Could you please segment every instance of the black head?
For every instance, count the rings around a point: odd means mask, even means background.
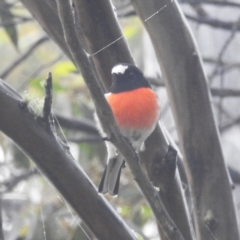
[[[130,91],[139,88],[145,87],[150,88],[150,86],[143,74],[136,66],[124,63],[122,63],[114,66],[112,70],[113,82],[111,88],[110,87],[110,92],[115,93],[117,93],[125,91]]]

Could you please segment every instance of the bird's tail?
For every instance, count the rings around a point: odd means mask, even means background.
[[[125,163],[124,159],[120,156],[116,156],[116,157],[109,159],[108,163],[104,171],[99,187],[98,192],[104,194],[108,192],[109,194],[113,196],[118,195],[119,188],[119,184],[121,172],[121,169],[124,167]]]

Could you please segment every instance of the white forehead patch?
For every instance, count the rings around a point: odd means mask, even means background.
[[[104,94],[105,98],[107,98],[113,93],[109,92]]]
[[[128,70],[128,66],[124,65],[115,65],[117,66],[113,67],[112,72],[112,74],[124,74],[126,70],[127,68]]]

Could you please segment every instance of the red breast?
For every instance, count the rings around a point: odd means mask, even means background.
[[[106,98],[113,112],[116,121],[119,127],[135,129],[144,129],[151,128],[153,124],[155,124],[159,114],[159,107],[156,94],[149,88],[142,87],[144,88],[139,88],[129,91],[124,91],[124,92],[108,94]]]

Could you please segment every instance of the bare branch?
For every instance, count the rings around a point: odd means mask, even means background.
[[[77,17],[79,18],[88,42],[90,49],[88,49],[85,39],[81,34],[81,29],[77,27],[79,39],[81,43],[84,43],[84,46],[90,54],[95,54],[90,58],[93,59],[98,73],[103,83],[108,87],[110,86],[110,70],[115,63],[124,62],[132,62],[131,55],[124,41],[122,41],[122,36],[117,23],[109,0],[95,1],[93,5],[89,0],[85,1],[74,1],[76,9],[78,13]],[[66,44],[63,40],[62,28],[58,19],[56,19],[57,13],[56,2],[52,0],[45,1],[33,0],[21,0],[32,13],[37,21],[41,24],[46,31],[63,50],[72,59]],[[145,153],[147,156],[143,162],[148,163],[151,155],[157,151],[160,159],[166,155],[168,144],[163,133],[159,127],[157,127],[151,137],[147,139],[147,145]],[[181,216],[172,210],[171,215],[175,222],[180,224],[185,223],[186,228],[180,230],[187,236],[189,233],[189,223],[188,219],[184,218],[185,214]],[[178,203],[177,199],[183,200],[182,196],[176,197],[179,193],[174,193],[172,188],[167,190],[170,191],[174,199]],[[186,214],[186,210],[184,204],[178,209],[182,209]],[[175,181],[180,181],[176,177]],[[111,47],[105,47],[110,44]],[[104,48],[104,51],[98,51]],[[51,9],[47,9],[49,5]],[[120,37],[119,41],[115,41]],[[52,22],[52,25],[47,23]],[[79,26],[77,19],[76,21]],[[92,20],[93,17],[95,21]]]
[[[43,110],[43,118],[47,119],[47,117],[48,119],[51,113],[52,101],[52,75],[50,72],[47,79],[46,80],[44,88],[45,86],[45,96]]]
[[[20,104],[23,102],[21,96],[10,87],[4,81],[0,80],[0,114],[1,118],[0,123],[0,130],[13,140],[21,149],[25,151],[38,166],[41,170],[50,180],[78,214],[98,238],[103,240],[110,239],[114,236],[116,240],[129,239],[134,239],[128,228],[115,212],[105,199],[97,193],[96,188],[71,155],[68,149],[57,136],[44,127],[28,109],[26,105]]]
[[[72,60],[69,52],[65,42],[63,38],[63,33],[62,29],[56,10],[56,5],[55,1],[45,0],[40,0],[42,1],[36,0],[21,0],[21,1],[26,7],[34,17],[44,29],[46,33],[50,36],[52,40],[58,44],[58,45],[68,57]],[[55,2],[55,9],[54,6],[50,9],[49,5],[54,4]]]
[[[231,31],[235,24],[235,22],[231,21],[224,21],[212,18],[209,16],[195,16],[185,13],[184,12],[185,17],[189,20],[196,23],[208,25],[215,28],[219,28],[225,30],[229,30]],[[124,13],[118,13],[118,17],[121,18],[136,16],[136,11],[132,10],[129,11]],[[240,26],[237,27],[237,32],[240,31]],[[218,3],[222,3],[219,1],[215,2]],[[195,3],[195,4],[199,4],[200,2]],[[190,3],[192,4],[194,5],[194,3]],[[225,3],[224,1],[223,3]],[[239,4],[238,6],[240,6]]]
[[[101,91],[93,72],[92,73],[92,68],[88,58],[78,41],[74,26],[74,21],[70,10],[71,8],[69,2],[64,0],[58,0],[58,10],[64,32],[64,36],[67,43],[77,66],[83,76],[88,87],[96,107],[96,110],[105,132],[106,132],[113,142],[124,156],[129,165],[132,172],[143,193],[148,201],[159,223],[164,230],[165,234],[172,240],[176,239],[181,240],[183,238],[176,226],[167,213],[160,199],[158,194],[148,180],[140,165],[136,154],[126,140],[120,133],[114,120],[111,110],[106,101],[103,94],[99,94]],[[102,113],[108,113],[107,116]]]
[[[111,75],[110,74],[110,70],[115,64],[123,62],[133,62],[132,58],[127,46],[123,40],[123,36],[119,31],[119,25],[116,20],[112,7],[109,0],[96,1],[82,0],[74,1],[76,10],[82,27],[90,46],[90,55],[94,60],[99,78],[101,79],[105,86],[109,88]],[[145,142],[146,149],[145,149],[144,153],[140,153],[141,160],[147,169],[153,160],[153,155],[160,160],[165,157],[168,149],[168,143],[162,130],[158,125],[151,135]],[[178,206],[179,211],[171,211],[172,207],[167,209],[170,215],[186,239],[191,239],[191,232],[190,228],[191,223],[188,221],[186,205],[184,203],[183,194],[179,194],[181,189],[176,190],[172,188],[168,188],[168,194],[172,196],[172,204]],[[181,184],[176,183],[180,180],[174,177],[175,185],[181,188]],[[105,50],[95,54],[94,49],[99,51],[100,48]],[[110,47],[105,47],[109,45],[109,35],[112,40]],[[149,179],[152,179],[151,172],[147,171]],[[107,30],[105,26],[109,26]],[[99,30],[96,33],[95,29]],[[115,40],[119,39],[119,41]]]
[[[37,174],[39,174],[39,172],[37,168],[33,168],[35,169],[31,169],[24,172],[16,176],[12,177],[9,179],[1,183],[2,186],[3,184],[6,188],[7,189],[3,192],[8,192],[12,190],[15,186],[19,184],[21,181],[26,180],[31,177]]]
[[[217,97],[240,97],[240,88],[239,90],[226,88],[218,88],[212,87],[211,86],[210,91],[212,95],[212,96]],[[164,81],[163,83],[162,80],[158,78],[148,78],[149,81],[151,85],[159,87],[165,87]]]
[[[240,90],[230,89],[222,88],[224,89],[215,88],[211,88],[210,90],[213,96],[222,97],[240,97]]]
[[[185,16],[187,19],[200,24],[205,24],[211,26],[215,28],[219,28],[225,30],[232,30],[235,24],[235,22],[229,21],[223,21],[216,19],[208,17],[209,18],[197,17],[187,14],[185,14]],[[236,31],[240,31],[240,26],[238,26],[236,30]]]
[[[205,1],[205,0],[204,1],[200,0],[202,1],[186,0],[180,0],[179,3],[181,4],[185,4],[183,3],[189,4],[189,3],[193,5],[211,5],[219,7],[232,7],[236,8],[234,7],[240,8],[240,4],[236,2],[226,1],[208,1],[210,0]]]
[[[49,38],[48,36],[43,36],[29,47],[29,49],[28,49],[23,53],[14,61],[8,66],[0,73],[0,78],[5,78],[20,64],[35,50],[36,50],[36,48],[40,46],[40,45],[50,39]]]
[[[99,132],[96,127],[94,122],[88,119],[82,119],[84,118],[79,119],[66,117],[58,113],[55,115],[58,121],[62,128],[63,127],[72,130],[76,130],[88,133],[90,134],[99,135]]]
[[[77,13],[78,19],[82,28],[83,33],[88,41],[88,50],[91,58],[96,66],[97,73],[98,73],[103,84],[108,89],[111,84],[111,71],[112,67],[118,63],[123,62],[123,58],[127,63],[134,63],[130,52],[126,44],[126,41],[122,34],[120,27],[117,23],[117,20],[113,13],[112,6],[108,1],[104,0],[100,2],[90,1],[74,1],[75,8]],[[97,7],[99,9],[96,11]],[[93,43],[93,38],[95,40]]]
[[[21,92],[22,91],[27,87],[30,82],[34,80],[34,78],[38,76],[41,72],[45,70],[45,69],[50,67],[56,63],[61,59],[62,59],[64,55],[62,54],[58,55],[57,57],[50,61],[42,65],[41,65],[24,81],[22,83],[18,88],[17,91]]]
[[[186,163],[188,179],[190,184],[194,207],[195,228],[198,240],[203,240],[212,239],[212,231],[215,238],[219,240],[232,239],[240,239],[236,222],[236,218],[228,175],[225,164],[217,131],[210,103],[209,94],[206,79],[202,67],[198,52],[187,24],[176,1],[154,0],[145,1],[143,0],[133,1],[135,9],[143,22],[149,34],[155,48],[156,54],[164,76],[170,101],[174,114],[181,146]],[[208,229],[204,220],[208,210],[211,210],[214,218],[221,220],[216,229]],[[162,11],[150,18],[156,10],[165,7]]]
[[[232,27],[232,28],[231,32],[229,36],[225,41],[218,55],[217,62],[215,67],[209,77],[209,82],[212,82],[213,79],[218,72],[219,70],[219,66],[222,61],[222,59],[226,51],[230,44],[234,39],[236,35],[237,31],[237,30],[240,26],[240,17],[234,24]],[[221,72],[224,71],[223,68]]]
[[[239,124],[240,122],[240,117],[237,118],[233,121],[232,122],[227,124],[220,127],[220,132],[223,133],[224,132],[235,125]]]
[[[16,19],[9,21],[5,21],[5,22],[0,24],[0,27],[9,27],[14,25],[26,23],[34,20],[31,18],[18,18],[20,19]]]
[[[44,101],[43,112],[42,117],[43,121],[48,122],[50,124],[51,113],[52,101],[52,75],[50,72],[49,75],[45,83],[45,96]]]
[[[102,138],[99,136],[87,136],[83,137],[67,137],[67,140],[71,142],[80,143],[78,144],[83,143],[96,143],[103,142],[103,138]]]

